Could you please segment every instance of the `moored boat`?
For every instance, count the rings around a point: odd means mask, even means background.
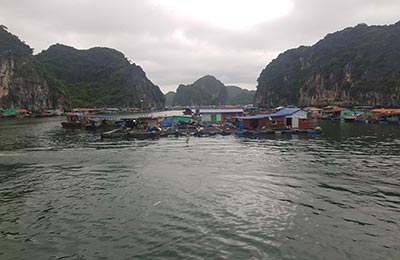
[[[82,126],[82,122],[62,122],[61,124],[63,128],[81,128]]]
[[[80,113],[67,113],[66,116],[67,121],[61,123],[62,127],[65,128],[72,128],[76,129],[77,128],[81,128],[87,121],[87,117],[84,115]]]
[[[120,127],[123,121],[124,120],[117,120],[116,116],[104,115],[90,115],[88,118],[87,123],[84,125],[86,129],[91,130],[95,130],[100,129],[107,130],[114,129]]]
[[[344,121],[347,122],[352,122],[356,121],[356,117],[354,116],[347,116],[349,117],[344,117]]]

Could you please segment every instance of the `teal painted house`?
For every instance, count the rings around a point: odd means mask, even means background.
[[[343,120],[353,118],[355,119],[356,115],[355,111],[349,109],[345,109],[340,111],[340,116],[341,120]]]

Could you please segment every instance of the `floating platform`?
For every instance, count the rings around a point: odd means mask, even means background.
[[[255,138],[268,136],[275,135],[318,135],[322,133],[322,131],[317,129],[295,129],[291,130],[269,130],[263,131],[251,130],[247,130],[235,131],[235,135],[238,137],[246,137]]]

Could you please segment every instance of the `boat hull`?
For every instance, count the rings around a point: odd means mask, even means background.
[[[62,122],[61,124],[63,128],[74,128],[72,129],[80,128],[82,127],[82,123],[80,122]]]

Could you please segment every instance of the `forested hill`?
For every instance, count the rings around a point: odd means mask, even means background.
[[[227,92],[226,88],[222,82],[218,80],[213,76],[207,75],[197,80],[193,83],[189,85],[179,85],[173,100],[173,105],[189,106],[192,105],[225,105],[228,99]]]
[[[173,100],[176,94],[175,92],[171,91],[170,91],[164,95],[165,99],[165,105],[168,106],[172,106]]]
[[[255,92],[257,91],[253,90],[249,90],[245,89],[235,86],[226,86],[228,95],[228,104],[233,105],[243,105],[252,104],[254,100]]]
[[[213,76],[207,75],[188,85],[180,85],[177,89],[176,94],[174,95],[172,104],[175,106],[177,105],[184,106],[189,106],[196,105],[194,106],[209,105],[240,105],[252,103],[254,96],[254,91],[251,91],[234,86],[226,86],[220,81]]]
[[[164,107],[164,96],[160,89],[149,80],[141,67],[130,63],[122,53],[113,49],[97,47],[86,50],[78,50],[72,47],[56,44],[37,55],[37,58],[54,83],[62,87],[68,98],[72,107],[93,106],[111,106],[128,107],[133,106],[140,107],[140,100],[143,100],[145,107]]]
[[[400,106],[400,22],[393,25],[381,26],[369,26],[362,24],[330,34],[311,47],[302,46],[296,49],[289,50],[281,54],[264,69],[258,79],[256,102],[262,106],[297,105],[303,106],[345,105]]]
[[[11,34],[5,26],[0,26],[0,109],[17,108],[23,108],[33,111],[39,111],[52,108],[64,108],[94,106],[141,107],[141,99],[145,108],[156,107],[160,108],[164,106],[165,98],[159,87],[155,85],[147,78],[145,73],[140,66],[130,63],[122,53],[112,49],[98,47],[87,50],[78,50],[74,48],[59,44],[54,45],[37,55],[32,55],[32,49],[15,35]]]

